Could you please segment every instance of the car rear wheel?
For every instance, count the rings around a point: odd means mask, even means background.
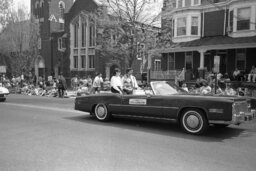
[[[204,133],[207,129],[208,127],[208,123],[206,118],[204,114],[201,110],[195,109],[187,109],[189,110],[185,110],[182,114],[180,121],[182,127],[187,133],[194,134],[200,134]]]
[[[107,121],[109,120],[111,115],[110,114],[108,111],[108,110],[105,104],[97,104],[94,110],[95,115],[98,120],[103,121]]]

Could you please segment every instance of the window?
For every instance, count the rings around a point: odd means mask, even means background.
[[[167,61],[168,61],[168,70],[174,70],[175,68],[175,58],[174,53],[169,53]]]
[[[58,41],[58,50],[62,50],[66,48],[65,43],[65,39],[61,38],[59,38]]]
[[[89,55],[89,68],[91,69],[95,68],[95,56],[93,55]]]
[[[182,18],[178,18],[177,21],[177,36],[182,36],[186,35],[186,17]]]
[[[180,8],[184,6],[184,4],[183,0],[177,0],[177,8]]]
[[[82,23],[82,47],[85,47],[86,45],[86,23]]]
[[[154,71],[161,71],[161,60],[159,59],[155,59],[154,64]]]
[[[59,50],[62,49],[62,39],[60,37],[58,40],[58,48]]]
[[[91,23],[89,29],[89,46],[95,46],[95,27],[94,23]]]
[[[193,67],[193,57],[192,52],[186,52],[185,55],[185,68],[188,69],[192,69]]]
[[[78,47],[78,32],[79,26],[78,28],[78,24],[77,22],[74,26],[74,47]]]
[[[86,68],[86,56],[85,55],[81,55],[81,68]]]
[[[199,26],[198,28],[199,22],[199,21],[198,17],[192,17],[191,24],[191,35],[198,35],[198,30]]]
[[[234,11],[232,11],[234,10],[230,11],[230,17],[229,15],[230,18],[229,23],[229,27],[228,32],[233,32],[233,23]]]
[[[40,18],[44,16],[44,1],[42,0],[40,1],[40,5],[39,16]]]
[[[78,56],[74,56],[74,60],[73,58],[74,62],[74,68],[78,68]]]
[[[39,18],[40,9],[40,5],[38,1],[35,3],[35,17],[38,18]]]
[[[200,0],[192,0],[192,6],[195,6],[200,5]]]
[[[250,28],[250,24],[251,8],[249,7],[247,8],[241,8],[237,10],[237,28],[238,32],[240,30],[249,30]]]
[[[245,69],[246,65],[246,49],[237,49],[236,54],[236,68],[238,68],[240,70],[245,71],[246,67]]]
[[[176,0],[174,0],[172,3],[172,7],[175,8],[176,6]]]

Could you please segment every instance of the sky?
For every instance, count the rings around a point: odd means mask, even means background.
[[[15,7],[13,8],[17,9],[19,5],[20,6],[22,4],[24,4],[29,12],[30,10],[30,0],[13,0],[14,4]]]

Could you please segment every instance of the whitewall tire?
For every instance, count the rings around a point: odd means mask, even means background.
[[[193,134],[201,134],[203,133],[207,130],[208,126],[208,122],[205,116],[201,110],[195,109],[186,109],[182,114],[180,121],[180,123],[183,129],[184,130],[188,133]]]
[[[94,113],[97,119],[101,121],[107,121],[109,120],[111,115],[110,114],[108,111],[108,110],[105,104],[97,104],[94,110]]]

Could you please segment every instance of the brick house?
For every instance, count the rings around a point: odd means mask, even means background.
[[[199,77],[210,71],[215,67],[223,74],[227,73],[231,76],[236,67],[245,73],[248,73],[252,65],[256,65],[256,60],[255,56],[256,52],[256,0],[190,0],[165,0],[162,12],[162,29],[170,39],[169,45],[163,48],[162,49],[162,71],[180,70],[186,67],[186,80],[191,80]]]
[[[31,15],[35,16],[36,22],[40,22],[40,38],[38,44],[39,53],[36,59],[35,64],[35,68],[34,66],[36,76],[46,77],[50,75],[58,75],[60,71],[65,71],[61,67],[61,63],[65,62],[63,58],[65,54],[65,48],[61,46],[58,46],[58,41],[60,41],[59,37],[65,36],[64,27],[64,13],[68,12],[70,8],[73,4],[73,0],[31,0]]]

